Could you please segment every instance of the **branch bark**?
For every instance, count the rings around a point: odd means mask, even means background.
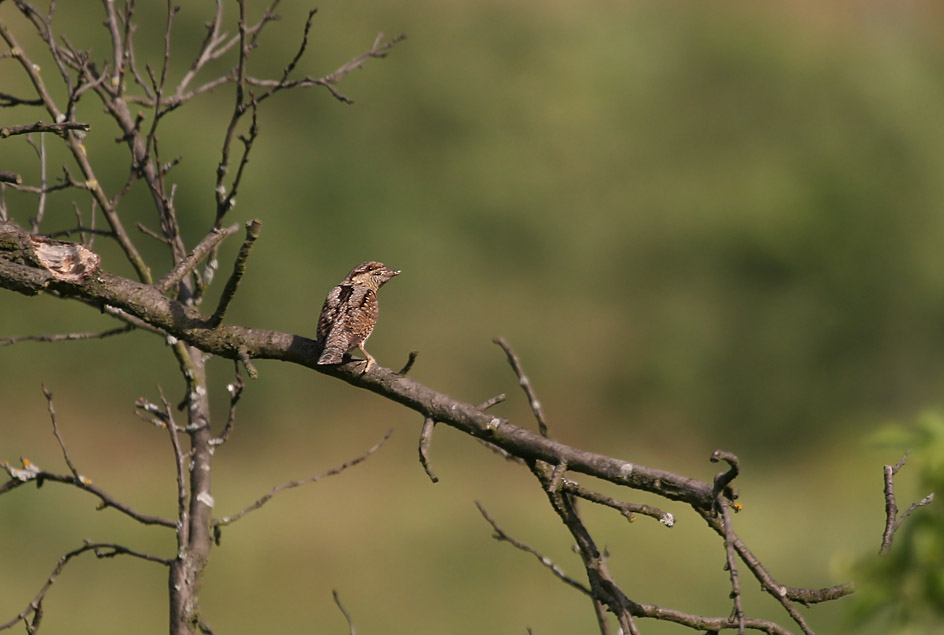
[[[488,414],[471,404],[460,401],[382,366],[362,374],[360,364],[350,363],[337,366],[320,366],[316,363],[319,352],[315,341],[299,335],[233,325],[210,326],[210,319],[193,307],[164,296],[158,288],[100,270],[86,280],[73,283],[57,280],[46,271],[23,263],[22,249],[4,250],[4,245],[22,245],[29,235],[12,221],[0,223],[0,286],[27,295],[52,291],[60,296],[81,298],[95,305],[113,307],[145,322],[205,353],[237,360],[243,347],[250,358],[280,360],[304,366],[374,392],[432,419],[489,442],[518,457],[558,464],[566,461],[569,470],[594,476],[613,483],[653,493],[703,509],[711,508],[713,500],[712,485],[700,480],[571,447],[512,424],[506,419]]]

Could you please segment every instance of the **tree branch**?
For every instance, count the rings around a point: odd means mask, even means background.
[[[167,274],[154,284],[160,291],[165,292],[176,285],[196,267],[198,263],[212,251],[227,237],[239,230],[237,224],[226,228],[214,228],[207,235],[196,247]]]
[[[890,551],[895,534],[905,520],[918,508],[930,504],[934,499],[936,493],[932,492],[920,500],[912,504],[902,515],[898,517],[898,509],[895,492],[894,477],[905,464],[909,453],[905,453],[896,465],[884,465],[884,489],[886,505],[886,523],[881,542],[880,554],[885,555]]]
[[[51,132],[59,134],[67,130],[89,131],[90,125],[86,123],[75,122],[47,123],[40,121],[33,124],[17,125],[4,127],[0,127],[0,138],[6,138],[10,136],[22,134],[27,134],[35,132]]]
[[[120,555],[127,555],[147,561],[169,566],[171,561],[168,559],[141,552],[114,543],[88,542],[83,546],[66,553],[59,560],[56,566],[40,590],[26,608],[15,617],[7,622],[0,624],[0,630],[5,630],[22,621],[27,625],[28,632],[35,632],[42,617],[42,603],[47,593],[70,560],[79,555],[91,551],[100,559],[105,558],[110,558]],[[25,622],[32,613],[34,620],[30,623]]]
[[[259,237],[261,230],[261,221],[254,219],[246,223],[246,236],[234,263],[232,273],[226,284],[222,293],[217,307],[209,321],[210,327],[215,327],[220,324],[238,288],[240,282],[246,270],[247,261],[255,241]]]
[[[512,424],[506,419],[487,414],[472,404],[464,403],[380,366],[361,374],[362,365],[354,362],[334,366],[318,365],[319,347],[315,341],[298,335],[232,325],[208,326],[208,320],[193,307],[164,296],[157,288],[99,270],[91,278],[78,282],[59,281],[42,269],[15,262],[10,252],[3,252],[4,244],[15,244],[29,236],[12,222],[0,223],[0,286],[28,295],[52,290],[65,297],[80,297],[97,305],[117,308],[207,353],[230,359],[239,359],[241,347],[252,359],[275,359],[301,365],[379,394],[419,413],[491,443],[520,458],[546,461],[555,465],[566,461],[569,470],[592,475],[616,484],[650,492],[708,510],[713,503],[712,486],[700,480],[578,449],[549,439]]]
[[[234,523],[247,514],[260,508],[279,492],[318,481],[324,478],[336,475],[364,461],[377,451],[392,436],[393,430],[390,430],[380,441],[369,449],[362,455],[344,463],[339,466],[318,474],[302,479],[290,481],[275,487],[255,502],[233,515],[213,520],[214,531],[216,535],[217,543],[219,540],[219,528]]]
[[[47,481],[61,483],[74,486],[95,496],[101,501],[96,509],[102,510],[110,507],[145,525],[158,525],[172,528],[176,528],[176,523],[170,519],[138,512],[95,485],[89,478],[82,476],[66,475],[45,471],[25,459],[23,469],[15,468],[5,461],[0,462],[0,466],[6,471],[11,478],[0,486],[0,495],[12,490],[26,483],[35,481],[39,487]]]

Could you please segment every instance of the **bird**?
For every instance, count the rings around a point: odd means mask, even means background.
[[[342,282],[330,291],[324,303],[318,321],[317,340],[322,349],[317,365],[341,364],[347,351],[357,348],[366,358],[362,374],[367,373],[376,362],[364,346],[376,323],[378,315],[378,289],[401,272],[387,267],[380,262],[368,261],[356,266]]]

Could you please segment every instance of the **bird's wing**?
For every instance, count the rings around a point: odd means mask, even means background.
[[[329,334],[339,322],[343,322],[344,310],[353,291],[353,287],[349,285],[339,285],[334,288],[329,293],[322,308],[318,323],[318,340],[324,342],[327,338]]]

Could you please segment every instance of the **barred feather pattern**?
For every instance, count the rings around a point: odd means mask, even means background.
[[[381,263],[370,261],[355,267],[343,282],[331,290],[324,303],[318,322],[318,340],[323,348],[317,363],[320,365],[341,363],[345,354],[351,349],[360,348],[367,357],[368,367],[373,360],[363,347],[374,328],[379,314],[377,291],[385,283],[400,272],[389,269]]]
[[[330,292],[325,302],[319,319],[318,338],[325,345],[317,364],[340,364],[344,354],[351,349],[364,344],[374,328],[379,312],[376,292],[366,287],[343,283]]]

